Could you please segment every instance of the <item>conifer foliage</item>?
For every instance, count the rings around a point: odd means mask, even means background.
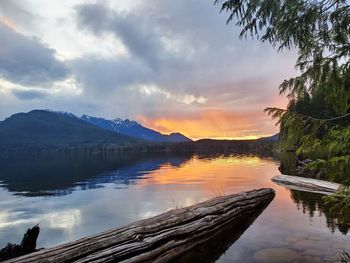
[[[242,28],[240,37],[252,37],[264,42],[268,42],[280,51],[286,49],[296,49],[298,53],[296,65],[299,75],[283,81],[279,88],[281,94],[285,94],[289,100],[289,104],[286,109],[268,108],[265,111],[276,119],[281,128],[280,139],[280,148],[294,148],[302,158],[310,158],[318,161],[308,164],[310,168],[318,178],[350,184],[350,58],[350,0],[216,0],[215,3],[221,5],[221,11],[228,13],[227,23],[233,22]]]

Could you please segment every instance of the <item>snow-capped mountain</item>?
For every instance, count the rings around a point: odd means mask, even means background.
[[[179,133],[173,133],[169,135],[161,134],[161,133],[145,127],[135,121],[127,119],[124,120],[119,118],[108,120],[103,118],[88,116],[90,115],[82,115],[80,118],[85,121],[104,129],[116,132],[122,134],[142,139],[158,142],[179,142],[190,141],[192,140],[183,135]]]
[[[45,110],[33,110],[26,113],[18,113],[11,116],[0,122],[0,152],[13,149],[16,151],[19,149],[39,149],[43,150],[50,149],[68,149],[72,147],[82,149],[106,145],[112,145],[120,147],[134,145],[145,142],[144,141],[133,137],[103,129],[87,122],[70,113],[49,111]]]

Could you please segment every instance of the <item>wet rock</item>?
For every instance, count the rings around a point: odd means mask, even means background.
[[[282,163],[280,163],[280,167],[279,165],[278,170],[283,174],[287,174],[288,172],[288,171],[284,164]]]
[[[294,250],[283,248],[266,248],[268,249],[264,249],[260,250],[254,254],[254,259],[259,262],[272,262],[270,263],[279,262],[281,263],[286,262],[291,262],[299,258],[300,257],[298,253]]]

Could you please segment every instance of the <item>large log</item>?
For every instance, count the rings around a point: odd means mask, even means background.
[[[210,236],[199,245],[194,247],[191,251],[176,259],[169,262],[184,263],[191,263],[195,262],[206,263],[214,263],[224,254],[226,250],[230,248],[235,242],[250,226],[255,220],[263,211],[267,206],[260,206],[262,207],[257,207],[254,213],[248,215],[241,220],[235,220],[226,227],[222,227],[219,232],[218,230],[214,235]],[[240,260],[243,261],[244,257]]]
[[[341,185],[336,183],[320,180],[309,178],[302,177],[298,176],[280,175],[279,175],[272,178],[272,181],[282,186],[295,190],[310,192],[318,193],[326,195],[329,195],[337,191]]]
[[[275,194],[273,189],[261,189],[225,196],[221,196],[189,207],[172,210],[158,216],[133,223],[124,227],[118,228],[49,249],[45,249],[25,256],[6,261],[8,263],[36,263],[53,262],[57,263],[64,262],[155,262],[178,262],[191,252],[221,235],[229,228],[235,226],[239,227],[243,223],[251,223],[255,218],[272,200]],[[242,228],[237,228],[238,236],[242,233]],[[231,234],[237,239],[237,234]]]

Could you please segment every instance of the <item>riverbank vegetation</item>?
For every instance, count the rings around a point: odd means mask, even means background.
[[[318,178],[348,184],[350,183],[350,63],[350,2],[346,0],[337,0],[321,1],[305,0],[289,1],[273,0],[251,1],[246,0],[234,1],[217,0],[216,3],[222,4],[222,10],[229,12],[228,22],[234,21],[242,28],[241,37],[252,37],[270,43],[280,51],[286,49],[296,49],[298,53],[296,68],[300,74],[283,81],[280,86],[280,93],[287,95],[289,102],[287,109],[267,108],[266,112],[276,119],[281,128],[279,145],[282,150],[295,150],[300,158],[314,160],[306,165],[313,175]]]
[[[287,49],[298,50],[298,56],[295,66],[299,75],[283,81],[279,88],[280,94],[286,95],[289,101],[286,109],[271,107],[264,110],[280,124],[279,149],[283,151],[295,151],[297,156],[295,163],[297,171],[299,163],[303,163],[303,176],[307,173],[310,177],[337,182],[349,186],[324,199],[326,205],[335,213],[339,215],[348,215],[350,211],[350,69],[350,2],[346,0],[329,0],[325,1],[303,0],[263,0],[259,1],[245,0],[216,0],[215,4],[221,4],[222,11],[229,12],[228,22],[235,22],[241,29],[241,37],[251,37],[271,44],[280,51]],[[348,254],[344,254],[341,262],[348,262]],[[306,159],[308,162],[299,162]]]

